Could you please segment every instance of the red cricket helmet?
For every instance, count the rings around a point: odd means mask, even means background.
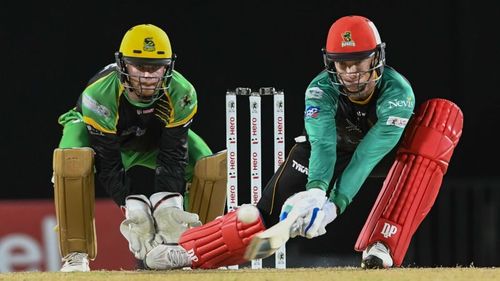
[[[382,42],[377,29],[372,21],[364,17],[356,15],[351,15],[342,17],[333,23],[329,30],[326,46],[323,50],[325,67],[327,71],[331,74],[332,83],[342,86],[342,81],[338,81],[336,78],[337,73],[334,62],[345,61],[356,61],[375,56],[370,71],[374,71],[378,74],[373,78],[379,80],[382,75],[385,62],[385,43]]]

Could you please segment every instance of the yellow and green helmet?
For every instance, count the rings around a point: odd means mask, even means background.
[[[176,56],[173,52],[169,38],[164,30],[152,24],[141,24],[132,27],[127,31],[122,40],[120,46],[119,51],[115,53],[115,58],[122,83],[128,81],[129,75],[126,68],[126,64],[137,65],[146,65],[165,66],[166,70],[165,74],[162,78],[162,82],[158,90],[166,90],[170,82]]]
[[[160,28],[151,24],[142,24],[132,27],[127,31],[122,40],[119,51],[125,59],[137,60],[154,64],[168,64],[168,62],[172,60],[173,54],[169,38],[165,32]]]

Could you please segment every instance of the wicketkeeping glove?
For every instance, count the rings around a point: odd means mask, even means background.
[[[143,260],[148,252],[154,247],[155,230],[153,220],[151,213],[150,203],[147,197],[143,195],[131,195],[126,198],[125,206],[121,206],[125,211],[125,215],[126,219],[120,224],[120,231],[129,243],[129,249],[137,259]]]
[[[190,227],[196,226],[200,226],[201,222],[197,214],[184,211],[183,208],[183,198],[181,194],[169,192],[159,192],[154,194],[150,197],[153,208],[153,216],[156,222],[156,242],[165,244],[172,243],[178,243],[180,235]]]

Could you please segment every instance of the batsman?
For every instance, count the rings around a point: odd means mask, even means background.
[[[186,252],[178,259],[185,262],[181,265],[196,268],[211,268],[242,263],[257,258],[263,258],[272,254],[291,237],[302,236],[311,239],[326,233],[326,227],[345,212],[368,177],[386,177],[381,190],[354,247],[356,251],[362,252],[361,264],[362,268],[387,268],[401,265],[412,237],[434,203],[454,150],[462,133],[463,115],[458,106],[446,99],[431,99],[424,102],[415,110],[415,97],[410,83],[397,71],[386,64],[385,47],[373,22],[363,16],[351,15],[337,19],[329,29],[323,55],[325,69],[312,80],[305,92],[304,134],[298,137],[287,158],[268,183],[257,206],[258,212],[253,221],[248,222],[248,209],[254,206],[245,206],[245,219],[238,215],[242,207],[203,226],[192,228],[182,234],[179,243]],[[160,245],[149,252],[146,258],[156,269],[168,268],[168,248],[177,246]]]
[[[60,250],[64,263],[60,271],[90,271],[89,260],[93,260],[97,254],[96,233],[94,219],[94,174],[108,194],[123,211],[124,219],[120,226],[120,232],[128,242],[130,251],[139,260],[143,261],[147,253],[155,246],[161,244],[178,243],[179,237],[188,227],[201,224],[199,214],[206,220],[207,213],[198,212],[193,204],[188,211],[184,210],[184,195],[187,187],[192,181],[190,196],[197,196],[197,185],[205,186],[205,180],[211,182],[221,180],[207,167],[225,161],[225,154],[212,154],[209,146],[189,128],[197,111],[197,94],[192,84],[174,68],[175,58],[167,34],[160,28],[151,24],[142,24],[133,27],[126,32],[115,56],[115,63],[106,66],[91,79],[79,98],[76,107],[60,116],[59,123],[64,127],[62,139],[53,156],[54,179],[54,191]],[[151,184],[140,182],[144,178],[151,178]],[[224,202],[225,195],[213,197]],[[214,217],[218,210],[212,210],[209,216]],[[141,172],[145,177],[135,177]]]

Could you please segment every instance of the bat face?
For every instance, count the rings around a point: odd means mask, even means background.
[[[290,230],[293,223],[298,219],[299,213],[291,211],[285,219],[277,224],[253,237],[253,238],[245,253],[245,259],[249,260],[258,259],[262,259],[270,256],[275,253],[278,249],[288,241],[290,237]]]
[[[270,256],[278,249],[275,249],[271,248],[271,245],[269,239],[263,238],[254,237],[251,242],[246,251],[245,254],[244,258],[249,261],[251,260],[258,259],[262,259]]]

